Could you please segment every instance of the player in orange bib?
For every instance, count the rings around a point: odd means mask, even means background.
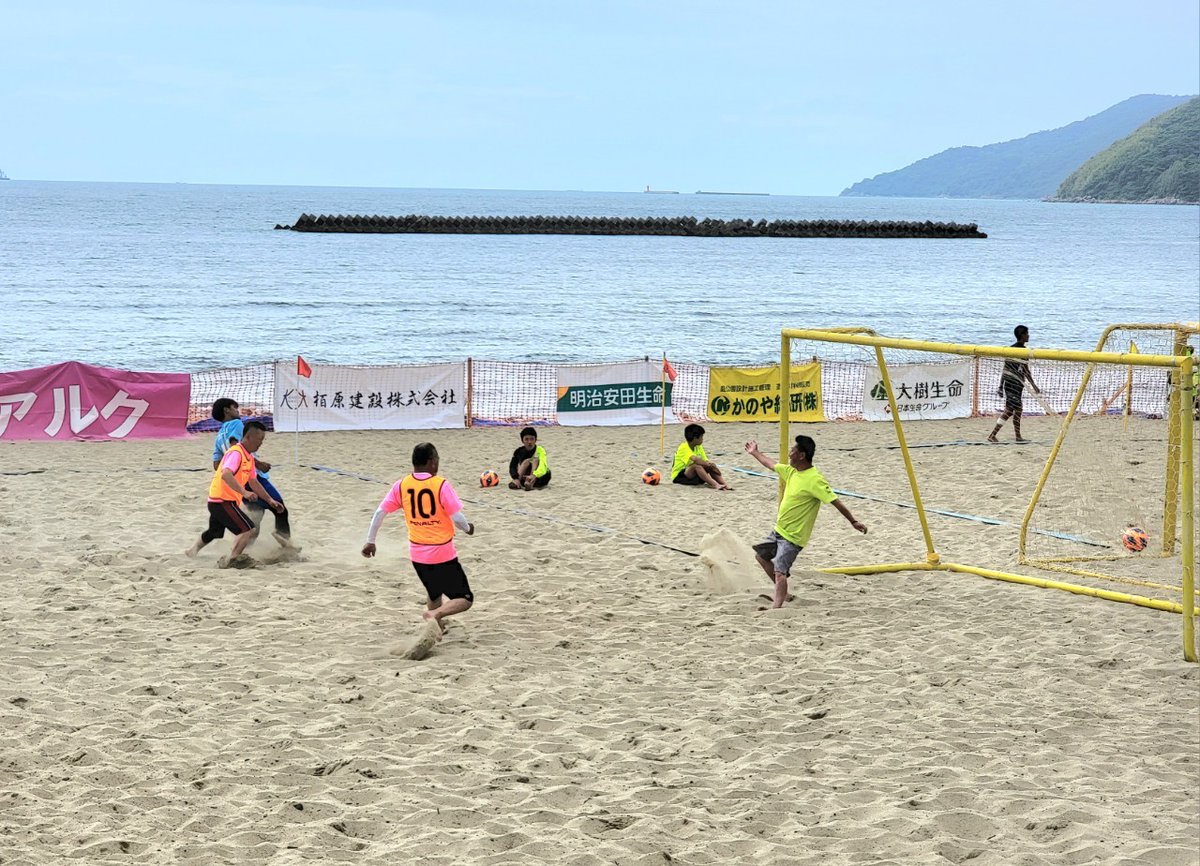
[[[222,458],[210,484],[208,501],[209,527],[186,553],[190,557],[195,557],[201,548],[224,535],[227,529],[236,535],[230,555],[218,561],[219,567],[227,567],[240,557],[253,537],[254,524],[241,507],[243,500],[259,501],[276,512],[283,509],[282,504],[273,498],[258,481],[253,453],[261,446],[266,433],[265,425],[255,421],[245,423],[243,440],[231,446]]]
[[[413,472],[395,483],[376,509],[361,553],[365,557],[375,557],[377,532],[385,516],[402,509],[407,526],[412,564],[427,593],[428,603],[422,619],[440,624],[442,619],[468,610],[473,605],[473,594],[465,573],[457,557],[454,540],[456,526],[470,536],[474,534],[474,526],[463,514],[461,502],[449,481],[438,475],[439,456],[433,443],[419,443],[412,452]]]

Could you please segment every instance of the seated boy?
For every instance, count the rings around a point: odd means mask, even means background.
[[[685,441],[679,446],[675,454],[671,474],[672,483],[696,486],[704,484],[715,490],[733,490],[731,486],[726,483],[718,466],[709,460],[702,446],[705,430],[701,425],[692,423],[686,426],[684,432]]]
[[[528,490],[546,487],[552,478],[544,447],[537,444],[537,433],[535,428],[527,426],[521,430],[520,436],[522,445],[514,450],[510,463],[509,470],[510,477],[509,488]]]

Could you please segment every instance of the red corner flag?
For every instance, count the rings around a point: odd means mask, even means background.
[[[304,360],[302,356],[298,355],[297,358],[297,372],[298,376],[308,378],[312,376],[312,370],[309,364]]]
[[[664,355],[663,360],[663,370],[670,381],[674,382],[677,376],[676,371]]]

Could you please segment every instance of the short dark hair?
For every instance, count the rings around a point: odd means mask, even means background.
[[[223,423],[225,420],[225,413],[230,408],[238,408],[239,403],[231,398],[225,397],[217,399],[213,404],[212,409],[212,417],[216,420]]]
[[[807,461],[811,462],[815,453],[815,442],[811,437],[804,435],[797,435],[795,438],[795,444],[802,454],[803,453]]]
[[[684,430],[684,436],[686,440],[690,441],[704,435],[706,430],[699,424],[692,423],[687,425]]]
[[[414,448],[412,454],[412,461],[414,468],[426,466],[439,456],[436,448],[431,442],[423,442],[417,444]]]
[[[520,437],[522,440],[527,436],[533,436],[536,440],[537,436],[537,432],[535,428],[531,426],[525,426],[520,432]]]
[[[264,433],[267,432],[267,427],[261,422],[252,420],[245,422],[243,430],[247,432],[254,430],[259,430]]]
[[[1014,329],[1014,336],[1016,339],[1020,339],[1022,333],[1028,334],[1028,328],[1024,325],[1017,325]]]

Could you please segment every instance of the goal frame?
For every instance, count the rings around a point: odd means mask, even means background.
[[[1096,365],[1088,364],[1023,517],[1018,542],[1018,562],[1045,569],[1104,579],[1107,575],[1078,567],[1071,563],[1119,560],[1121,555],[1057,557],[1036,557],[1028,554],[1027,542],[1035,510],[1089,385]],[[1168,432],[1163,499],[1163,518],[1159,536],[1161,543],[1157,556],[1168,557],[1174,554],[1177,538],[1176,531],[1179,506],[1182,446],[1182,429],[1179,404],[1183,403],[1190,413],[1190,401],[1182,400],[1183,390],[1179,385],[1191,380],[1182,378],[1182,372],[1171,370],[1171,385],[1166,414]],[[1176,357],[1184,357],[1189,337],[1200,334],[1200,325],[1189,323],[1122,323],[1108,326],[1097,342],[1095,351],[1101,352],[1113,333],[1126,331],[1143,333],[1153,331],[1170,333],[1172,338],[1172,354]],[[1132,365],[1126,382],[1132,383]],[[1128,401],[1124,415],[1129,416]]]
[[[1164,355],[1025,348],[937,342],[883,336],[866,327],[780,330],[780,454],[787,454],[790,448],[790,404],[788,383],[792,340],[845,344],[873,349],[890,408],[890,413],[924,540],[926,557],[921,561],[822,568],[820,572],[851,575],[927,570],[949,571],[1020,584],[1056,590],[1181,614],[1184,659],[1196,663],[1194,557],[1195,553],[1194,476],[1193,458],[1195,429],[1191,401],[1182,399],[1182,393],[1191,393],[1194,359],[1186,354]],[[1169,369],[1182,387],[1173,389],[1169,424],[1178,424],[1179,459],[1178,466],[1181,519],[1182,599],[1176,602],[973,566],[944,560],[934,542],[892,385],[883,349],[893,349],[1001,359],[1063,361],[1090,364],[1108,364]],[[1039,481],[1038,494],[1052,465],[1049,460]],[[1022,536],[1033,507],[1032,502],[1023,521]],[[1064,424],[1057,447],[1065,436]],[[1077,408],[1082,388],[1072,408]]]

